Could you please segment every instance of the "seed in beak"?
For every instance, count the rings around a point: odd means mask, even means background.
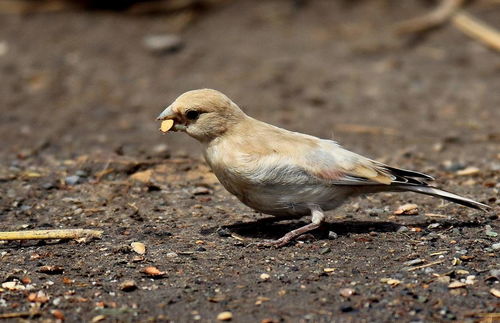
[[[165,133],[167,132],[172,128],[174,124],[174,120],[170,119],[162,121],[161,125],[160,130],[161,131]]]

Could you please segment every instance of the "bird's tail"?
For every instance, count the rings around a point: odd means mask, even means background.
[[[409,185],[402,185],[398,188],[405,191],[410,191],[414,192],[433,196],[437,197],[459,204],[479,210],[486,211],[492,208],[485,204],[475,201],[471,199],[460,196],[431,186]]]

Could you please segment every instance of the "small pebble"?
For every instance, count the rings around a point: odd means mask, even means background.
[[[162,35],[151,35],[144,37],[143,42],[144,46],[152,52],[161,54],[170,53],[180,50],[183,46],[183,42],[180,36],[173,34],[164,34]]]
[[[231,235],[231,233],[225,229],[221,228],[220,228],[216,231],[217,233],[220,237],[230,237]]]
[[[452,172],[457,172],[457,171],[465,169],[466,166],[464,164],[457,162],[453,162],[448,160],[448,161],[443,162],[443,166],[445,170]]]
[[[133,251],[140,255],[144,255],[146,252],[146,246],[141,242],[132,242],[131,245]]]
[[[455,173],[459,176],[466,176],[475,175],[479,173],[481,171],[476,167],[467,167],[467,168],[460,170],[459,170]]]
[[[376,217],[384,214],[384,210],[383,209],[375,208],[371,208],[373,209],[369,209],[368,212],[369,216]]]
[[[341,312],[348,313],[346,312],[351,312],[355,309],[350,305],[342,305],[340,308]]]
[[[332,231],[329,231],[328,234],[328,239],[333,240],[338,238],[338,234]]]
[[[212,191],[206,187],[202,186],[198,186],[200,187],[196,187],[192,192],[193,195],[207,195],[212,193]]]
[[[222,312],[217,315],[217,320],[222,321],[228,321],[232,320],[233,316],[233,314],[231,312],[227,311],[223,312]]]
[[[321,249],[320,249],[319,253],[323,255],[324,254],[326,254],[330,252],[331,250],[330,248],[326,247]]]
[[[486,235],[490,237],[497,237],[498,235],[498,233],[497,232],[488,230],[488,231],[485,232]]]
[[[266,273],[262,273],[260,276],[260,279],[264,281],[266,281],[270,279],[271,277],[270,275]]]
[[[396,215],[417,215],[418,213],[418,206],[415,204],[405,204],[401,206],[398,209],[393,212]]]
[[[64,270],[62,267],[58,266],[42,266],[38,268],[38,272],[39,272],[52,275],[61,274],[62,274]]]
[[[65,182],[66,184],[71,186],[76,185],[81,183],[81,179],[80,176],[76,175],[71,175],[73,176],[68,176],[65,178]]]
[[[355,294],[355,290],[352,288],[343,288],[339,290],[340,295],[346,298],[347,298]]]
[[[433,223],[427,226],[429,227],[426,228],[431,229],[435,229],[439,227],[440,227],[440,223]]]
[[[458,281],[453,281],[455,282],[451,282],[448,286],[449,289],[461,288],[466,286],[466,284],[462,282]]]
[[[416,265],[421,264],[425,261],[424,260],[419,258],[420,259],[409,260],[411,261],[406,261],[404,264],[407,266],[412,266]]]
[[[400,232],[405,232],[409,231],[409,228],[406,226],[400,226],[397,230],[397,232],[402,233]]]
[[[148,266],[142,270],[142,272],[149,276],[157,278],[162,277],[167,273],[161,271],[155,267],[153,266]]]
[[[490,271],[490,275],[496,277],[500,278],[500,269],[491,269]]]
[[[137,286],[134,280],[124,280],[119,286],[122,291],[128,292],[133,291],[137,289]]]
[[[1,56],[5,55],[8,51],[8,43],[5,41],[0,41],[0,56]]]
[[[500,243],[496,243],[492,245],[491,248],[494,250],[500,250]]]

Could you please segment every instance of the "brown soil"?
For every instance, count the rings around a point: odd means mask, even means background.
[[[220,312],[231,311],[235,322],[291,322],[475,321],[498,311],[498,301],[491,289],[499,290],[498,237],[500,146],[500,56],[448,25],[419,39],[395,40],[387,36],[391,24],[430,10],[417,2],[360,1],[350,2],[233,1],[205,13],[181,35],[186,45],[178,52],[161,55],[150,52],[141,42],[146,35],[168,32],[169,18],[163,15],[141,16],[103,12],[69,12],[0,16],[0,41],[7,50],[0,58],[0,137],[0,229],[95,228],[105,231],[102,239],[93,241],[7,242],[0,244],[0,283],[17,282],[18,291],[0,286],[0,314],[30,312],[33,319],[55,319],[62,314],[69,321],[214,321]],[[357,199],[329,215],[328,225],[301,241],[280,249],[258,247],[251,243],[274,238],[305,223],[307,219],[272,223],[267,216],[258,214],[241,204],[218,184],[201,159],[199,145],[183,134],[160,135],[155,118],[165,105],[187,89],[212,87],[226,93],[253,117],[290,129],[337,140],[350,149],[399,167],[424,171],[438,178],[436,185],[494,206],[488,214],[416,194],[379,194]],[[499,21],[500,7],[474,7],[469,10],[492,24]],[[418,204],[419,215],[393,216],[395,208],[409,202]],[[143,257],[131,251],[130,242],[142,241],[148,250]],[[160,277],[150,277],[142,271],[151,265],[166,273]],[[457,170],[477,166],[479,173],[459,176]],[[124,292],[122,282],[134,279],[137,289]],[[449,283],[465,281],[471,274],[464,287],[449,288]],[[60,266],[51,272],[41,266]],[[329,230],[339,235],[329,239]]]

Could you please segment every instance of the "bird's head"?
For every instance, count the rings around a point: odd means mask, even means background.
[[[183,131],[201,142],[208,142],[222,135],[235,124],[245,118],[243,111],[225,95],[218,91],[210,89],[200,89],[186,92],[180,96],[158,116],[158,120],[165,121],[170,120],[167,129],[162,129],[162,131]]]

